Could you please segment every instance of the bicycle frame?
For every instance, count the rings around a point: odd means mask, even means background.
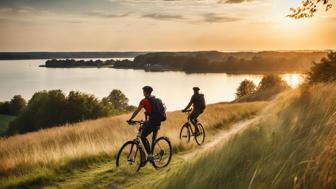
[[[141,139],[141,133],[143,129],[143,124],[144,126],[145,121],[141,121],[143,120],[139,121],[135,121],[134,124],[138,124],[140,125],[138,131],[136,138],[132,140],[135,142],[138,144],[139,144],[139,148],[143,151],[143,154],[144,152],[146,157],[148,157],[149,154],[148,154],[144,144],[143,143]],[[150,151],[152,151],[152,149],[151,149],[153,144],[150,144]],[[146,140],[148,140],[147,138]]]
[[[190,115],[192,111],[192,109],[190,109],[184,112],[188,115],[187,118],[187,122],[184,124],[188,124],[189,130],[190,128],[191,133],[194,133],[193,127],[191,126],[192,124],[190,119]]]

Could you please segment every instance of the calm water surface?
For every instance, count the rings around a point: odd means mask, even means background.
[[[73,68],[69,69],[59,68],[41,68],[37,66],[45,63],[45,60],[14,60],[12,61],[0,61],[0,101],[8,100],[17,94],[21,94],[24,98],[29,99],[36,91],[55,89],[60,89],[67,93],[72,90],[76,90],[94,95],[100,98],[107,96],[112,89],[120,89],[129,99],[131,105],[137,105],[142,96],[142,86],[147,85],[151,85],[154,89],[154,95],[161,98],[165,103],[169,110],[183,109],[190,99],[193,86],[199,86],[205,95],[207,103],[213,103],[234,100],[236,89],[242,80],[247,79],[254,81],[257,85],[261,79],[263,75],[240,75],[216,74],[187,74],[183,72],[146,72],[142,70],[129,70],[106,68]],[[303,81],[303,76],[298,74],[286,74],[281,76],[292,86],[295,87]]]

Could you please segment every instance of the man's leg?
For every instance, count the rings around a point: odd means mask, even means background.
[[[154,145],[154,143],[157,137],[158,129],[159,131],[159,126],[154,126],[153,131],[152,138],[151,149],[151,153],[153,153]]]
[[[144,128],[143,129],[140,137],[142,142],[144,145],[145,149],[148,155],[149,153],[150,155],[150,145],[146,137],[150,134],[153,130],[152,126],[147,122],[143,125]]]
[[[200,114],[200,112],[196,110],[193,110],[190,115],[190,120],[192,124],[193,124],[195,129],[195,133],[199,133],[199,130],[197,126],[197,119]]]

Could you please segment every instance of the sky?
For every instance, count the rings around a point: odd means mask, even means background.
[[[186,51],[207,50],[230,51],[290,50],[323,50],[336,48],[336,7],[327,12],[319,11],[314,18],[301,19],[297,20],[286,17],[290,7],[296,7],[300,4],[300,0],[0,0],[0,51]]]

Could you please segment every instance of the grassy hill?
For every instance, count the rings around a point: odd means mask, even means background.
[[[134,137],[136,131],[134,127],[124,124],[129,115],[124,115],[83,122],[75,125],[49,129],[23,135],[0,139],[0,188],[44,187],[51,188],[176,188],[299,188],[336,188],[336,94],[336,85],[313,85],[287,91],[270,102],[234,103],[223,103],[210,105],[201,119],[205,126],[208,135],[206,143],[210,143],[220,132],[231,129],[232,125],[238,122],[259,115],[252,124],[228,141],[216,146],[204,153],[196,154],[189,159],[183,159],[184,155],[194,151],[201,151],[199,146],[181,144],[178,139],[179,128],[185,120],[185,115],[179,112],[170,112],[168,116],[169,120],[163,125],[159,134],[169,136],[175,149],[172,163],[167,169],[155,170],[151,166],[147,166],[139,173],[132,175],[121,174],[115,168],[114,156],[122,143]]]
[[[15,119],[15,117],[13,116],[4,115],[0,114],[0,136],[4,135],[8,128],[8,126],[9,122]]]
[[[98,177],[105,181],[110,181],[116,183],[125,182],[126,177],[115,177],[114,163],[114,157],[117,151],[125,141],[129,140],[135,137],[137,128],[127,125],[125,121],[129,118],[129,115],[118,116],[84,122],[77,124],[43,130],[37,132],[0,139],[0,188],[12,188],[54,186],[59,187],[66,182],[68,188],[82,187],[83,183],[90,182]],[[205,112],[201,117],[201,121],[204,125],[207,132],[207,137],[210,138],[220,130],[227,129],[234,123],[254,116],[260,112],[265,106],[267,102],[253,102],[251,103],[234,103],[236,104],[222,103],[209,105]],[[178,139],[179,129],[186,120],[186,116],[180,112],[169,112],[168,119],[161,127],[159,135],[164,135],[169,137],[172,142],[174,148],[174,152],[177,153],[194,148],[194,146],[181,144]],[[109,177],[105,178],[97,173],[100,169],[107,170]],[[99,183],[93,182],[91,187],[97,187]],[[176,160],[171,166],[177,165]],[[139,115],[138,119],[142,119]]]
[[[248,130],[235,137],[227,144],[208,154],[177,169],[153,186],[149,186],[148,188],[228,188],[315,188],[336,188],[336,91],[336,86],[332,85],[316,85],[314,86],[304,86],[299,89],[286,93],[281,96],[270,105],[266,109],[259,120],[252,125]]]

